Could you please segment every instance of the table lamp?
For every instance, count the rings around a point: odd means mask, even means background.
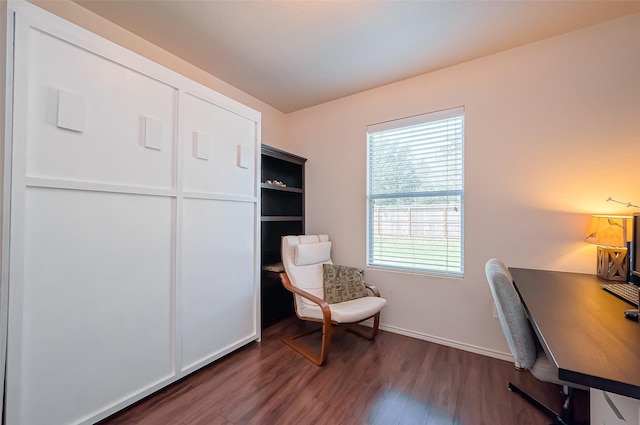
[[[627,281],[628,275],[627,242],[631,241],[631,229],[627,221],[632,217],[628,216],[600,215],[593,215],[591,219],[587,236],[585,242],[597,245],[597,275],[603,279],[615,281]]]

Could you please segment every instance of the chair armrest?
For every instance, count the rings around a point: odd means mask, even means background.
[[[308,292],[296,287],[292,285],[286,273],[280,273],[279,275],[284,287],[289,291],[306,299],[313,302],[319,306],[322,310],[324,320],[331,320],[331,314],[329,304],[324,300]]]
[[[372,292],[374,296],[378,297],[382,296],[381,295],[378,289],[373,285],[372,285],[365,283],[365,287]]]

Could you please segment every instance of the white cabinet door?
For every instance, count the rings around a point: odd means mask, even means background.
[[[26,197],[23,280],[12,280],[12,284],[22,284],[22,305],[11,305],[14,312],[21,310],[22,327],[11,327],[9,383],[19,383],[19,391],[8,393],[7,411],[15,424],[60,424],[77,423],[117,404],[127,395],[137,394],[174,376],[172,360],[172,224],[173,200],[168,198],[28,187]]]
[[[32,177],[150,188],[169,189],[174,188],[176,144],[177,104],[178,90],[171,85],[87,49],[83,46],[62,40],[55,34],[24,23],[16,53],[26,72],[19,76],[19,87],[25,89],[15,101],[24,108],[16,112],[26,114],[26,175]]]
[[[182,271],[178,282],[180,320],[182,329],[180,371],[189,371],[243,344],[246,339],[257,333],[256,325],[255,302],[256,285],[255,228],[252,224],[257,223],[257,210],[255,202],[256,178],[256,123],[218,105],[202,94],[183,92],[180,101],[182,165],[182,179],[183,195],[179,203],[182,212],[180,232],[181,238],[180,263]]]
[[[245,224],[255,219],[255,207],[248,203],[198,199],[184,200],[182,258],[182,278],[180,286],[182,333],[182,355],[181,370],[187,371],[206,363],[215,357],[236,348],[257,332],[256,323],[253,257],[254,229]]]
[[[255,173],[256,163],[255,141],[257,128],[255,123],[196,94],[187,92],[182,95],[180,103],[181,129],[183,168],[183,187],[185,192],[219,196],[255,198],[256,177]]]

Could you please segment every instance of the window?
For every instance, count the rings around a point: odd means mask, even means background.
[[[460,107],[368,126],[367,132],[368,154],[367,209],[367,265],[392,269],[463,275],[463,209],[464,191],[463,176],[464,108]]]

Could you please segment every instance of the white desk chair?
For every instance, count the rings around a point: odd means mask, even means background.
[[[574,388],[589,390],[586,387],[560,380],[558,376],[558,369],[549,359],[541,347],[537,347],[536,340],[521,300],[514,286],[512,277],[506,265],[498,259],[490,259],[485,266],[486,276],[494,299],[501,327],[510,350],[514,358],[516,370],[528,370],[539,380],[561,385],[566,389],[566,398],[560,413],[555,412],[511,383],[508,384],[508,389],[518,394],[535,407],[553,420],[553,425],[574,425],[572,397]]]

